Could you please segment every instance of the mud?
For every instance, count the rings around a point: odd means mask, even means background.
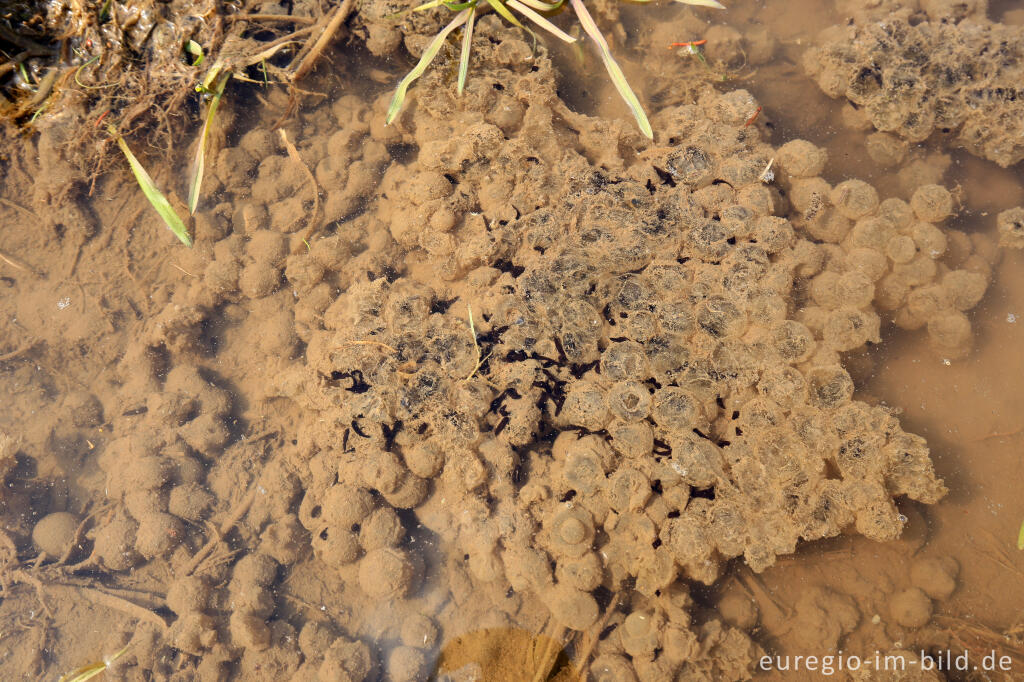
[[[228,100],[191,251],[175,245],[125,172],[105,174],[71,201],[63,192],[76,170],[57,125],[42,129],[31,152],[4,165],[1,381],[12,399],[0,418],[1,621],[10,646],[0,666],[11,679],[55,676],[129,646],[106,673],[113,679],[569,680],[750,679],[764,654],[937,649],[969,642],[1019,656],[1020,643],[969,623],[948,607],[976,578],[974,563],[928,547],[926,515],[962,502],[964,471],[948,465],[948,443],[926,420],[900,418],[899,390],[876,395],[889,346],[929,366],[970,366],[988,347],[986,307],[1019,270],[1020,208],[972,222],[963,190],[945,177],[950,157],[901,143],[905,126],[860,137],[894,181],[837,174],[830,149],[797,136],[778,139],[771,117],[736,74],[772,66],[782,48],[770,27],[707,26],[706,16],[688,9],[676,14],[673,31],[708,31],[707,60],[647,58],[654,142],[646,142],[629,119],[580,114],[559,95],[561,59],[488,14],[477,22],[472,75],[461,98],[450,81],[458,50],[448,45],[417,85],[395,125],[383,126],[389,90],[367,91],[358,74],[320,75],[317,86],[344,94],[298,108],[281,89]],[[418,51],[438,25],[428,12],[395,25],[383,4],[364,7],[352,28],[371,53],[337,53],[354,62]],[[868,546],[879,575],[865,578],[854,555],[846,582],[785,580],[787,575]],[[942,24],[944,29],[1020,33],[1019,28],[988,22],[981,8]],[[613,5],[595,14],[629,28]],[[902,22],[897,7],[877,11]]]

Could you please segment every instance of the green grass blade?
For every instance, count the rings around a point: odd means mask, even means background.
[[[584,30],[594,41],[597,45],[602,59],[614,85],[631,110],[641,130],[648,139],[653,139],[653,131],[645,113],[638,99],[630,87],[621,69],[613,58],[608,45],[593,19],[581,0],[569,0]]]
[[[165,196],[161,193],[148,173],[134,155],[123,138],[112,125],[108,125],[108,131],[114,138],[127,159],[139,185],[148,200],[174,234],[188,247],[192,247],[192,240],[185,225],[174,210]]]
[[[401,108],[410,85],[424,73],[426,69],[436,56],[449,34],[468,20],[469,10],[463,10],[446,26],[442,29],[428,45],[416,66],[400,82],[392,99],[386,115],[386,125],[391,124]]]
[[[1022,522],[1019,532],[1018,537],[1017,546],[1018,550],[1024,550],[1024,522]]]
[[[714,8],[719,9],[726,9],[725,6],[715,0],[675,0],[683,4],[684,4]]]
[[[462,43],[459,68],[457,90],[460,96],[463,92],[468,70],[476,8],[476,4],[468,8],[469,13],[465,25]]]
[[[513,9],[521,13],[539,26],[549,32],[556,37],[570,44],[576,42],[576,39],[564,32],[546,18],[518,0],[505,0],[506,4]]]
[[[511,12],[501,0],[487,0],[489,5],[501,16],[510,23],[532,34],[533,36],[533,32],[520,22]]]
[[[197,208],[200,189],[205,169],[205,155],[210,129],[222,95],[231,74],[228,70],[220,73],[211,90],[213,96],[209,104],[207,114],[198,144],[195,157],[190,170],[190,186],[188,198],[188,205],[190,214],[194,214]]]

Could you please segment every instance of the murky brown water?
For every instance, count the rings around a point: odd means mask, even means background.
[[[111,679],[575,680],[591,680],[819,679],[826,655],[864,660],[903,649],[914,666],[964,655],[978,668],[916,678],[841,670],[836,679],[1019,679],[1024,673],[1024,552],[1019,551],[1024,399],[1024,252],[994,247],[996,214],[1024,203],[1021,163],[1005,168],[932,138],[907,144],[903,160],[884,168],[866,150],[871,129],[847,125],[853,115],[805,75],[804,54],[823,29],[842,24],[859,4],[744,3],[720,13],[671,7],[622,6],[622,35],[610,34],[626,73],[655,124],[656,143],[644,142],[593,53],[558,47],[531,69],[529,42],[485,23],[465,97],[454,98],[454,61],[436,67],[412,88],[417,103],[391,128],[382,125],[391,85],[412,66],[410,59],[377,60],[357,47],[332,55],[338,70],[319,74],[282,137],[270,128],[287,110],[283,90],[233,83],[220,114],[224,130],[188,251],[161,225],[123,167],[69,197],[58,132],[19,141],[0,164],[0,394],[7,396],[0,414],[0,678],[50,679],[129,647],[105,674]],[[992,272],[983,299],[967,311],[974,348],[962,356],[935,351],[924,328],[907,332],[881,311],[880,337],[839,349],[815,322],[814,273],[773,280],[789,301],[788,317],[814,331],[818,352],[779,364],[755,330],[779,321],[750,304],[750,334],[734,340],[695,291],[735,256],[688,248],[686,197],[716,222],[734,206],[774,206],[804,234],[812,219],[789,205],[798,160],[777,149],[802,138],[827,151],[823,181],[865,180],[882,199],[910,200],[918,185],[936,182],[951,190],[955,213],[939,229],[987,236],[947,270]],[[749,428],[782,433],[798,413],[763,406],[752,386],[711,371],[697,383],[678,358],[704,354],[743,377],[745,356],[760,372],[791,365],[810,375],[840,358],[856,383],[855,401],[898,409],[899,429],[923,436],[948,495],[928,505],[930,473],[891,480],[903,535],[886,543],[868,539],[860,520],[789,551],[784,537],[810,534],[796,512],[761,526],[740,498],[740,541],[709,521],[692,557],[679,539],[730,488],[680,471],[680,445],[696,431],[738,471],[760,444]],[[789,160],[770,184],[742,172],[688,188],[673,152],[702,143],[723,177],[736,165]],[[668,334],[667,307],[689,303],[703,331]],[[185,143],[172,165],[144,153],[159,184],[179,188]],[[816,480],[857,479],[832,453],[803,473]],[[593,405],[635,384],[639,418]],[[663,343],[670,350],[646,355],[617,376],[609,354]],[[1024,33],[1024,16],[1010,2],[990,4],[989,17]],[[666,44],[707,37],[707,67]],[[692,405],[670,413],[665,391],[682,387]],[[627,285],[642,281],[641,306],[623,303]],[[766,467],[764,489],[784,487]],[[787,263],[788,245],[764,261]],[[675,113],[698,98],[706,110]],[[719,97],[742,87],[754,97]],[[692,418],[678,434],[667,423]]]

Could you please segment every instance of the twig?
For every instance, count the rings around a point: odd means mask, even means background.
[[[587,676],[587,667],[589,660],[594,648],[599,640],[600,634],[604,629],[611,616],[617,609],[621,594],[620,592],[616,592],[613,596],[607,608],[606,612],[599,622],[593,626],[588,633],[588,640],[585,647],[577,657],[579,674],[579,682],[586,682]]]
[[[302,168],[310,184],[313,191],[314,206],[313,211],[301,236],[304,240],[308,240],[312,235],[314,230],[317,226],[317,222],[320,212],[320,189],[313,174],[302,159],[297,150],[288,138],[285,130],[281,127],[278,131],[290,159]]]
[[[31,52],[43,55],[52,55],[56,53],[54,49],[47,47],[14,32],[2,24],[0,24],[0,37],[11,43]]]
[[[41,220],[40,216],[28,209],[14,202],[1,197],[0,198],[0,203],[14,209],[19,210],[35,220]]]
[[[123,612],[136,619],[156,625],[162,630],[167,630],[167,623],[153,611],[120,597],[88,587],[72,585],[45,583],[43,588],[52,593],[62,593],[66,596],[77,597],[83,597],[100,605]]]
[[[301,60],[292,76],[292,83],[296,82],[309,73],[334,35],[351,14],[354,7],[354,0],[344,0],[335,10],[326,26],[308,52]]]
[[[542,682],[548,679],[553,667],[557,660],[558,653],[564,646],[562,639],[564,636],[565,628],[554,624],[554,619],[549,620],[551,635],[544,635],[542,632],[544,650],[542,650],[540,659],[535,661],[534,675],[531,682]]]
[[[0,259],[4,262],[18,270],[28,272],[38,277],[41,276],[34,269],[12,257],[0,252]]]
[[[229,21],[252,21],[275,22],[289,22],[304,25],[311,25],[317,22],[313,17],[275,14],[236,14],[224,17]]]
[[[228,517],[214,533],[212,538],[197,552],[182,573],[183,577],[190,575],[201,565],[223,538],[248,512],[255,499],[257,489],[255,483],[230,513]]]
[[[0,362],[5,362],[14,359],[35,347],[39,343],[38,339],[28,343],[13,351],[0,355]]]
[[[470,304],[467,303],[468,319],[473,342],[476,353],[477,361],[472,371],[463,381],[469,381],[476,373],[489,356],[481,356],[481,352],[477,340],[477,336],[472,312]]]
[[[340,350],[354,346],[367,345],[380,347],[394,353],[400,352],[395,348],[387,344],[380,342],[365,340],[354,341],[348,342],[336,348],[335,350]]]

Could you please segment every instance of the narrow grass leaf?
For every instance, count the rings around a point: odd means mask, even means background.
[[[429,1],[415,7],[403,10],[390,14],[384,16],[383,18],[387,20],[391,20],[400,18],[412,12],[419,12],[434,8],[445,4],[446,0],[429,0]]]
[[[690,5],[708,7],[719,9],[726,9],[725,6],[715,0],[675,0],[678,2]]]
[[[114,138],[127,159],[139,185],[147,199],[164,221],[170,230],[188,247],[192,247],[192,240],[185,225],[174,210],[165,196],[161,193],[148,173],[134,155],[123,138],[112,125],[108,125],[108,131]]]
[[[196,152],[190,171],[190,180],[188,202],[190,214],[194,214],[198,206],[199,194],[205,169],[205,155],[209,134],[219,103],[227,82],[231,76],[230,71],[222,71],[211,87],[212,98],[209,103],[207,114],[201,133]]]
[[[641,130],[646,137],[653,140],[653,131],[645,113],[637,97],[630,87],[621,69],[613,57],[607,43],[593,19],[581,0],[569,0],[584,30],[594,41],[597,45],[602,59],[614,85],[631,110]]]
[[[469,13],[466,22],[463,35],[458,76],[457,92],[460,96],[463,92],[468,71],[476,9],[475,4],[468,8]]]
[[[1022,522],[1019,532],[1017,543],[1018,550],[1024,550],[1024,522]]]
[[[538,39],[535,33],[516,18],[511,12],[502,0],[487,0],[489,5],[502,17],[507,21],[512,24],[528,33],[532,37],[533,43],[532,51],[536,52]]]
[[[426,69],[436,56],[447,37],[457,28],[467,21],[469,14],[469,10],[463,10],[446,26],[442,29],[428,45],[416,66],[400,82],[392,99],[386,117],[386,125],[391,124],[401,109],[409,86],[424,73]]]
[[[561,7],[564,1],[565,0],[557,0],[557,2],[550,3],[539,0],[522,0],[522,3],[538,11],[545,12],[549,12],[554,11]]]
[[[194,57],[192,64],[193,68],[201,65],[204,60],[204,53],[200,44],[195,41],[190,39],[185,46],[186,51]]]
[[[532,34],[532,32],[513,15],[502,0],[487,0],[493,9],[501,16],[510,23]]]
[[[552,34],[556,37],[570,44],[576,42],[576,39],[566,33],[559,28],[546,18],[518,0],[506,0],[506,4],[513,9],[521,13],[539,26]]]
[[[125,653],[130,647],[126,646],[103,661],[90,664],[79,668],[61,677],[58,682],[85,682],[105,671],[108,667]]]

